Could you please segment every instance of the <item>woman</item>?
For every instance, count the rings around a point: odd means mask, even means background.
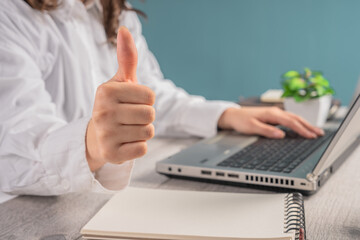
[[[92,1],[64,0],[59,4],[54,0],[2,0],[0,4],[0,101],[2,107],[0,111],[0,191],[12,194],[56,195],[74,191],[97,190],[118,190],[127,185],[130,176],[133,160],[145,154],[147,140],[153,137],[155,125],[156,134],[179,137],[192,136],[208,137],[216,134],[217,128],[232,129],[247,134],[257,134],[273,138],[283,138],[284,132],[268,124],[281,124],[293,129],[304,137],[313,138],[323,134],[322,130],[312,126],[299,117],[276,108],[241,108],[233,103],[221,101],[206,101],[203,97],[189,95],[183,90],[176,87],[171,81],[164,79],[156,60],[148,48],[145,40],[141,33],[141,25],[134,11],[129,9],[123,0],[96,0]],[[120,24],[127,28],[120,28],[117,40],[117,30]]]

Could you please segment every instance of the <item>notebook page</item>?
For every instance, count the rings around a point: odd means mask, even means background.
[[[292,234],[283,234],[284,210],[284,200],[285,194],[245,194],[189,191],[157,190],[150,189],[129,188],[116,194],[89,222],[82,230],[82,234],[88,235],[121,237],[168,239],[253,239],[291,239]]]

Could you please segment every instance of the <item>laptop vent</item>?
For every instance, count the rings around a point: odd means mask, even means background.
[[[280,178],[266,177],[262,177],[250,175],[246,175],[245,177],[246,181],[251,182],[269,183],[273,184],[282,185],[287,185],[294,186],[294,180]]]

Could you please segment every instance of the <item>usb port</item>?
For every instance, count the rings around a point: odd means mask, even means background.
[[[211,175],[211,171],[202,170],[201,173],[201,174],[206,175]]]
[[[233,178],[239,178],[239,175],[237,174],[228,174],[228,177]]]
[[[222,172],[216,172],[216,176],[224,176],[226,175]]]
[[[307,184],[303,182],[300,184],[304,186]]]

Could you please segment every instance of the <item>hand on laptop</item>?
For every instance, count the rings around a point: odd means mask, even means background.
[[[323,130],[312,125],[302,118],[300,116],[284,111],[277,107],[243,107],[239,108],[229,108],[222,114],[218,122],[218,127],[225,129],[233,129],[241,133],[248,134],[255,134],[264,136],[270,138],[281,138],[285,137],[285,133],[281,130],[272,125],[281,125],[289,128],[306,138],[315,138],[324,134]]]

